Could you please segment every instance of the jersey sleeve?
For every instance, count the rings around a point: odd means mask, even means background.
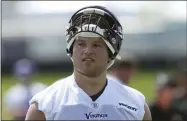
[[[141,92],[137,91],[139,99],[139,109],[141,109],[138,113],[138,115],[139,119],[143,119],[145,113],[144,106],[146,102],[145,99],[146,101],[145,97]]]
[[[144,108],[145,102],[145,96],[139,91],[133,88],[126,86],[124,87],[128,88],[131,94],[131,95],[134,99],[136,104],[137,104],[138,108],[137,116],[137,120],[142,120],[144,116],[145,112]]]
[[[33,96],[31,100],[29,102],[30,105],[34,103],[37,103],[38,105],[38,110],[43,112],[45,115],[46,120],[52,120],[53,118],[53,114],[54,116],[52,109],[53,111],[53,99],[54,89],[51,87],[47,87],[46,89],[40,92]]]

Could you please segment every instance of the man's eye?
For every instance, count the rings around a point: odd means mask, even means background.
[[[94,47],[101,47],[101,45],[99,44],[94,44]]]
[[[80,46],[81,46],[85,45],[82,43],[77,44]]]

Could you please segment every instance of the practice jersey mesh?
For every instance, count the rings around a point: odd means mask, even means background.
[[[92,101],[92,99],[80,88],[78,86],[75,81],[74,76],[75,75],[72,75],[68,77],[60,80],[56,82],[47,88],[43,91],[37,94],[31,99],[30,103],[31,105],[34,101],[38,103],[38,109],[43,112],[44,112],[46,119],[47,120],[142,120],[144,115],[144,110],[145,98],[143,94],[134,89],[120,84],[110,80],[108,80],[108,84],[105,89],[104,91],[96,101]]]

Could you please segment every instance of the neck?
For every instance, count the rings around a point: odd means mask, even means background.
[[[103,89],[106,83],[106,71],[99,76],[97,77],[89,77],[85,75],[82,74],[75,69],[74,70],[74,74],[75,80],[78,86],[83,90],[90,96],[94,95],[95,94],[96,94]]]

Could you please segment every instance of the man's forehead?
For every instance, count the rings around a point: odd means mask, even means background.
[[[85,37],[77,36],[76,41],[94,41],[94,42],[96,41],[101,42],[99,41],[103,42],[103,41],[102,37]]]

